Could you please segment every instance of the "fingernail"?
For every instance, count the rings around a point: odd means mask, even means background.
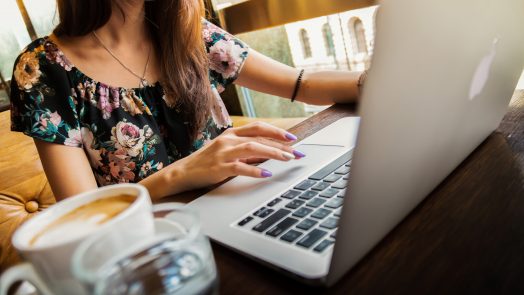
[[[297,150],[294,150],[293,153],[295,156],[295,157],[300,158],[302,158],[306,156],[305,154]]]
[[[269,171],[264,169],[262,169],[261,176],[264,177],[271,177],[272,175],[273,174]]]
[[[290,159],[294,159],[296,158],[295,155],[287,152],[283,152],[282,155],[287,159],[292,160]]]
[[[285,136],[288,140],[293,141],[297,140],[297,137],[294,135],[288,132]]]

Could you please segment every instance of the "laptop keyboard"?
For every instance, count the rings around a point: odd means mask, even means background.
[[[352,151],[351,150],[336,159],[307,178],[299,182],[290,189],[253,212],[248,216],[238,222],[237,225],[278,240],[320,253],[334,244],[341,210],[343,203],[350,171]]]

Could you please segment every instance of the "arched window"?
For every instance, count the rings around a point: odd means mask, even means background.
[[[327,56],[333,56],[335,52],[335,51],[332,32],[329,23],[327,23],[323,25],[322,30],[324,42],[325,47]]]
[[[312,57],[312,53],[310,43],[308,34],[306,30],[305,29],[301,29],[299,33],[300,39],[302,46],[303,54],[304,58],[308,58]]]
[[[367,44],[364,25],[363,25],[362,21],[358,18],[352,18],[349,22],[349,28],[353,42],[353,51],[356,53],[366,53],[368,52],[367,48]]]

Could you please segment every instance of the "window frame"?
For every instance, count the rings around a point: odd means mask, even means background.
[[[348,26],[352,41],[353,52],[356,54],[368,54],[369,50],[368,48],[366,34],[364,25],[362,20],[358,17],[353,17],[348,21]]]
[[[302,47],[302,51],[304,59],[312,58],[313,57],[309,35],[306,29],[305,28],[301,28],[299,31],[299,36]]]
[[[323,37],[326,54],[328,57],[335,56],[335,48],[334,44],[333,35],[330,23],[326,22],[322,27],[322,35]]]

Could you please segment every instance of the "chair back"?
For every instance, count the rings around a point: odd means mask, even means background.
[[[11,243],[11,238],[15,230],[24,222],[40,211],[48,207],[56,202],[43,170],[33,139],[19,132],[10,132],[10,111],[0,112],[0,238],[0,273],[21,260]]]

